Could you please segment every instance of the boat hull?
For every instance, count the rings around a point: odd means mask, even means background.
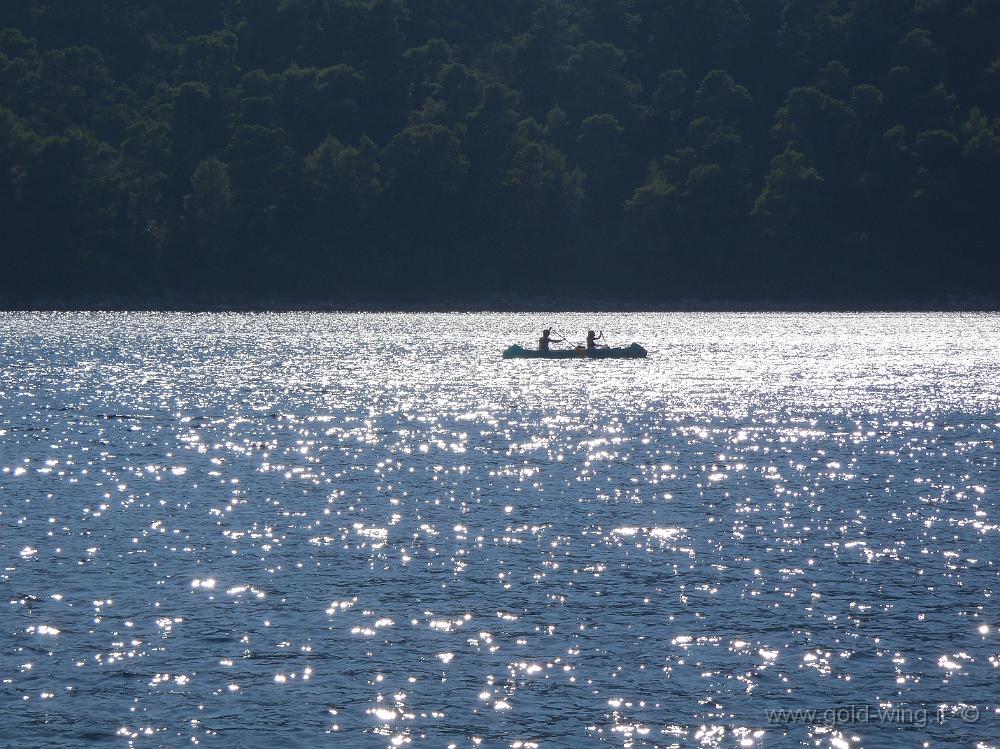
[[[647,357],[647,351],[636,342],[627,347],[596,349],[591,350],[565,349],[542,351],[535,349],[526,349],[516,344],[511,346],[503,352],[503,359],[531,359],[535,358],[550,359],[634,359]]]

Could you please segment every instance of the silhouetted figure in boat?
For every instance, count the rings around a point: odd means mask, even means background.
[[[549,351],[549,343],[561,343],[565,341],[565,339],[560,339],[550,338],[551,329],[544,329],[538,342],[540,351]]]
[[[603,340],[603,330],[600,334],[596,334],[594,330],[589,330],[586,339],[586,347],[589,352],[601,348],[609,348],[605,343],[598,344],[597,340]]]

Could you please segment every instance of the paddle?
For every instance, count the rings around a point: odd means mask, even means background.
[[[550,327],[550,331],[554,331],[558,335],[562,335],[562,343],[568,343],[573,348],[583,345],[577,342],[570,341],[568,336],[557,331],[552,327]]]

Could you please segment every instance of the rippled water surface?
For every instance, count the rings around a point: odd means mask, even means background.
[[[66,315],[0,315],[0,633],[0,746],[279,747],[331,745],[441,747],[855,747],[1000,745],[1000,563],[997,441],[1000,430],[1000,317],[993,315],[672,314],[656,315]],[[652,351],[649,360],[500,360],[504,345],[532,340],[550,320],[572,335],[600,326],[614,342],[640,341]]]

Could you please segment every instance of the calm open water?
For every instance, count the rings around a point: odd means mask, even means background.
[[[423,747],[993,747],[1000,745],[1000,467],[1000,316],[964,314],[350,315],[0,314],[0,634],[0,746]],[[532,341],[546,322],[581,337],[592,324],[617,342],[641,341],[652,353],[647,361],[501,361],[508,343]]]

